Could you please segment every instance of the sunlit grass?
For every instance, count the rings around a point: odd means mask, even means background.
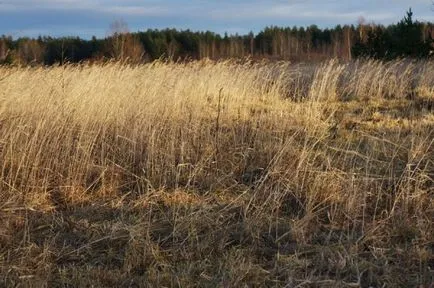
[[[194,62],[185,64],[155,62],[147,65],[131,66],[118,64],[69,66],[46,68],[0,68],[0,286],[130,286],[256,286],[299,287],[323,286],[334,287],[414,287],[432,283],[434,140],[434,63],[403,60],[385,64],[373,61],[342,63],[335,61],[314,65],[275,63]]]

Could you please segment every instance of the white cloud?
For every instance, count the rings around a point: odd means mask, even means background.
[[[138,16],[167,16],[172,14],[172,11],[164,7],[158,6],[149,7],[137,6],[109,6],[107,7],[101,7],[100,6],[99,11],[107,13],[119,15]]]
[[[4,0],[0,2],[0,12],[3,11],[8,12],[15,11],[19,12],[20,11],[51,10],[72,11],[84,11],[125,16],[164,16],[170,14],[170,10],[163,6],[159,5],[155,5],[155,2],[142,1],[136,4],[134,3],[130,4],[126,1],[89,0],[13,0]]]
[[[24,33],[35,34],[37,30],[44,34],[56,35],[55,29],[59,29],[59,34],[93,33],[89,31],[84,33],[82,27],[99,30],[92,31],[102,36],[102,29],[115,18],[122,19],[132,24],[132,30],[137,29],[174,27],[186,29],[222,31],[245,33],[251,30],[258,31],[267,25],[302,25],[317,24],[321,26],[331,26],[337,24],[356,24],[358,19],[361,15],[369,22],[389,24],[399,21],[404,16],[405,10],[412,6],[415,13],[415,18],[426,21],[434,21],[434,14],[430,0],[282,0],[141,0],[0,0],[0,23],[4,19],[9,19],[0,25],[0,34],[25,29]],[[69,17],[62,18],[62,14]],[[37,18],[50,15],[46,18]]]
[[[336,23],[343,22],[356,22],[359,17],[362,16],[371,21],[383,21],[393,19],[395,15],[389,12],[374,12],[361,10],[351,11],[342,11],[334,5],[329,5],[328,9],[321,4],[315,5],[311,2],[309,3],[283,4],[273,5],[266,4],[256,5],[241,4],[236,6],[231,9],[223,8],[214,10],[209,13],[212,18],[218,20],[236,20],[259,19],[277,19],[281,20],[288,19],[305,19],[311,21],[312,24],[320,22],[323,20],[336,20]]]
[[[32,37],[45,36],[47,35],[55,37],[60,36],[76,36],[77,31],[80,31],[80,36],[90,38],[95,35],[100,35],[102,36],[106,34],[106,29],[99,29],[95,28],[95,29],[83,27],[55,26],[57,27],[45,28],[36,28],[22,29],[11,31],[7,34],[15,38],[24,37]]]

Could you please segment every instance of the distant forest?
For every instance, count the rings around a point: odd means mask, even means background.
[[[362,57],[390,60],[401,57],[427,58],[434,56],[434,23],[414,21],[411,8],[400,22],[388,26],[366,23],[362,18],[357,25],[336,26],[330,29],[321,29],[316,26],[287,28],[269,27],[255,35],[251,33],[247,35],[221,35],[211,32],[193,32],[189,30],[179,31],[174,29],[150,30],[143,32],[129,33],[126,23],[119,21],[112,24],[110,36],[104,39],[98,39],[94,37],[89,41],[75,37],[67,37],[57,38],[42,36],[36,39],[26,38],[15,39],[4,35],[0,39],[0,64],[25,65],[48,65],[89,61],[94,62],[114,59],[134,63],[148,62],[157,59],[187,60],[207,58],[211,59],[242,58],[302,61],[318,61],[330,58],[336,58],[347,60]]]

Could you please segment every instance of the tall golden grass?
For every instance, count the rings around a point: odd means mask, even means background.
[[[433,282],[434,156],[434,63],[402,60],[388,63],[373,61],[342,63],[335,61],[317,64],[209,62],[175,63],[156,62],[137,66],[117,64],[27,68],[0,68],[0,286],[125,286],[234,287],[247,286],[300,287],[427,287]]]

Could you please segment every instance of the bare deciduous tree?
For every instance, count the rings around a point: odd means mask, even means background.
[[[110,51],[111,55],[114,59],[123,61],[126,60],[136,63],[142,61],[144,54],[144,50],[142,45],[129,31],[127,23],[122,20],[115,20],[110,26],[110,35],[111,33],[110,42]]]
[[[0,61],[5,61],[8,56],[10,50],[8,48],[6,42],[3,38],[0,38]]]
[[[20,62],[20,63],[24,64],[37,63],[42,63],[43,61],[45,49],[44,48],[37,40],[30,39],[24,41],[19,44],[18,51],[18,58]]]

